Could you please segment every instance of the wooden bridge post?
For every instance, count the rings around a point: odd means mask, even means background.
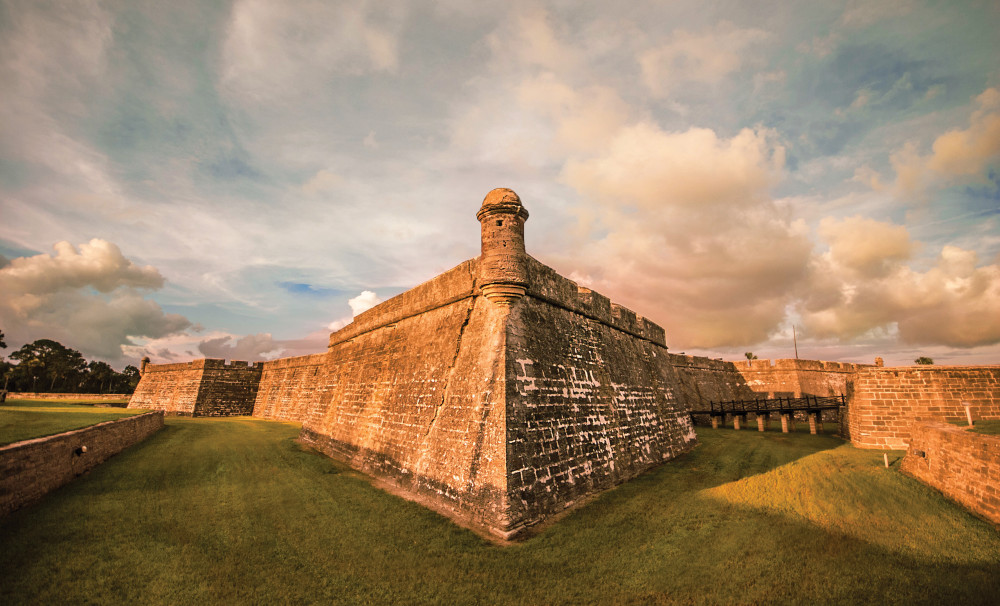
[[[720,420],[720,416],[712,413],[711,418],[711,425],[713,429],[717,429],[719,428]]]
[[[763,432],[769,427],[770,413],[757,413],[757,424],[759,432]]]
[[[783,433],[787,433],[794,429],[794,420],[791,412],[782,412],[780,416],[781,417],[782,431]]]
[[[741,430],[741,420],[746,420],[744,419],[743,419],[741,414],[737,413],[733,415],[734,429],[737,430]]]

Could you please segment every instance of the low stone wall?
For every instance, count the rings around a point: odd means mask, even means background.
[[[70,400],[107,401],[127,401],[131,396],[131,394],[92,394],[70,393],[47,393],[25,392],[8,392],[7,398],[11,400],[17,399],[22,400]]]
[[[1000,524],[1000,437],[976,433],[960,427],[938,422],[916,423],[911,431],[909,448],[900,468],[903,472],[940,491],[946,496],[996,524]]]
[[[65,484],[125,449],[143,440],[164,426],[164,411],[155,411],[149,413],[107,422],[55,435],[23,441],[0,447],[0,515],[5,515]]]
[[[913,423],[927,421],[964,422],[966,418],[964,402],[968,402],[974,420],[1000,420],[1000,366],[954,367],[914,366],[885,368],[869,367],[859,371],[848,405],[848,429],[852,443],[860,448],[907,449]]]

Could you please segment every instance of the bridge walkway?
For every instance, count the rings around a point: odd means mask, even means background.
[[[755,415],[759,431],[765,431],[768,427],[772,413],[780,416],[783,432],[787,433],[794,428],[794,412],[805,412],[810,428],[810,433],[815,434],[822,431],[822,410],[840,410],[847,405],[845,395],[833,396],[813,396],[809,395],[800,397],[761,398],[723,401],[709,401],[709,408],[692,409],[689,413],[694,421],[694,415],[706,415],[710,416],[713,429],[725,424],[726,415],[732,416],[735,430],[740,430],[746,423],[747,415],[751,413]]]

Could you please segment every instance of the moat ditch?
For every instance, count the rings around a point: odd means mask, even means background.
[[[990,603],[1000,592],[1000,532],[920,483],[882,465],[882,453],[855,449],[831,434],[809,435],[806,428],[793,433],[698,429],[700,445],[692,451],[602,495],[524,543],[503,547],[486,541],[429,510],[376,489],[365,476],[297,445],[298,425],[243,418],[219,419],[170,418],[162,431],[31,506],[0,520],[0,599],[5,603],[93,602],[192,603],[268,602],[544,603]]]

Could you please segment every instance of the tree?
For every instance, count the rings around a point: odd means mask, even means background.
[[[748,360],[752,360],[757,359],[759,357],[752,352],[745,352],[745,355]]]
[[[57,342],[47,339],[39,339],[11,354],[10,358],[19,362],[18,369],[24,368],[24,373],[30,373],[32,390],[37,392],[37,380],[43,377],[49,379],[48,391],[56,391],[57,382],[61,391],[74,391],[79,388],[86,368],[86,361],[78,351],[68,348]],[[22,384],[22,389],[26,386]]]
[[[141,374],[138,368],[132,365],[128,365],[122,372],[117,374],[118,387],[114,393],[133,393],[141,378]]]
[[[919,365],[933,365],[934,363],[933,359],[925,356],[920,356],[922,357],[917,358],[914,362]]]
[[[87,366],[87,371],[82,386],[83,393],[108,393],[114,382],[117,374],[113,368],[107,363],[100,361],[91,361]]]
[[[7,345],[5,341],[4,335],[2,330],[0,330],[0,349],[6,349]]]

